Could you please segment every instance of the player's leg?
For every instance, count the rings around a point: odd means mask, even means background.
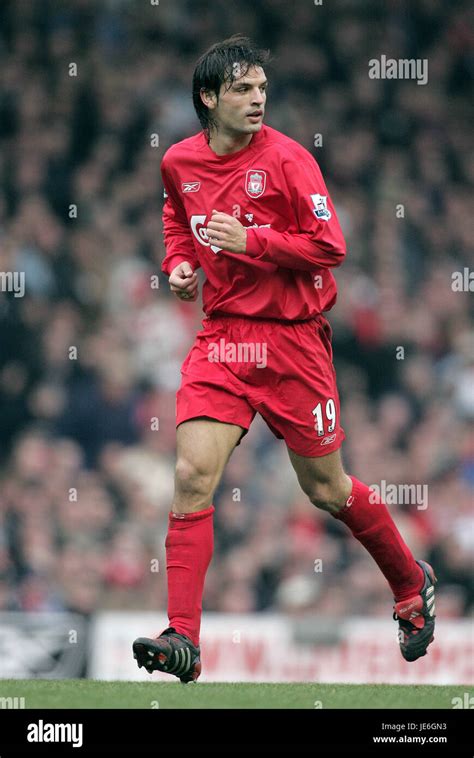
[[[304,457],[297,454],[288,448],[289,456],[301,487],[312,503],[317,507],[327,511],[333,515],[337,514],[350,496],[352,491],[352,482],[349,476],[344,472],[339,449],[327,455],[319,457]]]
[[[216,345],[223,336],[230,335],[233,325],[224,325],[220,319],[209,319],[203,322],[203,327],[182,366],[182,382],[177,394],[176,414],[177,432],[177,460],[175,478],[175,490],[166,539],[166,553],[168,588],[168,612],[170,627],[162,632],[155,640],[140,638],[134,642],[134,653],[139,664],[145,666],[150,672],[156,669],[176,675],[184,682],[196,680],[200,672],[199,639],[204,581],[213,550],[213,497],[231,453],[249,427],[255,414],[246,397],[246,392],[224,362],[212,359]]]
[[[345,524],[376,561],[392,589],[401,630],[400,647],[405,658],[413,660],[423,654],[431,640],[434,623],[433,587],[434,577],[431,567],[416,561],[401,536],[386,506],[368,486],[344,472],[339,451],[345,436],[340,423],[340,406],[335,372],[332,361],[331,328],[324,316],[314,321],[277,327],[267,335],[268,375],[275,378],[271,390],[254,405],[277,435],[285,440],[300,483],[314,505],[325,510]]]
[[[289,450],[289,456],[303,490],[315,506],[325,510],[346,524],[351,530],[353,534],[366,548],[380,567],[391,587],[396,600],[406,599],[420,590],[423,579],[423,573],[399,533],[387,508],[373,490],[353,477],[349,477],[344,471],[339,449],[326,456],[316,457],[303,457]]]
[[[150,673],[155,669],[178,676],[183,683],[197,679],[201,670],[199,640],[203,592],[206,573],[213,554],[213,497],[227,462],[244,431],[240,426],[200,418],[185,421],[177,428],[177,458],[175,478],[175,495],[169,518],[168,534],[166,540],[166,555],[168,586],[168,606],[169,626],[156,639],[138,638],[133,645],[134,655],[140,667],[145,666]]]
[[[210,418],[199,418],[188,420],[177,427],[177,458],[175,474],[175,493],[171,512],[178,514],[192,513],[211,507],[214,493],[218,485],[227,462],[244,431],[242,427],[234,424],[220,422]]]
[[[244,431],[241,427],[208,419],[193,419],[180,425],[177,430],[177,458],[175,480],[175,496],[170,514],[166,546],[168,586],[168,613],[170,625],[198,645],[201,619],[202,599],[205,577],[213,552],[213,497],[227,462]]]
[[[402,655],[408,660],[412,661],[425,654],[428,646],[433,639],[434,621],[434,584],[436,580],[432,568],[423,561],[416,561],[397,528],[386,505],[381,501],[376,492],[360,481],[344,472],[339,449],[323,457],[303,457],[289,450],[290,459],[297,475],[301,487],[315,506],[324,510],[347,525],[356,539],[365,547],[376,562],[389,583],[395,599],[395,616],[399,621],[399,638]]]

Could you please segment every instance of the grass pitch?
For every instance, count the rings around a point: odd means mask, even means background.
[[[316,709],[396,709],[449,709],[453,707],[452,699],[462,697],[465,692],[473,693],[467,685],[442,686],[420,685],[367,685],[300,683],[201,683],[183,685],[179,682],[144,682],[81,680],[0,680],[0,708],[18,707],[18,700],[14,706],[9,702],[8,698],[24,698],[23,704],[26,709],[153,709]]]

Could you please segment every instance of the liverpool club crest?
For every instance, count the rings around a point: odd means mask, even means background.
[[[251,169],[246,173],[246,193],[252,198],[258,198],[264,193],[266,185],[266,171]]]

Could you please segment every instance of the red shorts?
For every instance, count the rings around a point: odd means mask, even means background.
[[[340,407],[334,368],[332,364],[331,327],[323,315],[306,322],[284,322],[228,316],[204,318],[203,327],[182,366],[182,382],[177,394],[177,425],[196,417],[206,417],[241,426],[246,432],[258,411],[274,434],[285,441],[289,449],[302,456],[315,457],[327,455],[340,447],[345,435],[340,423]]]

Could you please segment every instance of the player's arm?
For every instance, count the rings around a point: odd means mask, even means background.
[[[163,230],[166,252],[162,265],[163,272],[169,275],[170,290],[181,299],[190,300],[196,300],[198,292],[198,283],[196,270],[201,266],[194,250],[193,236],[186,217],[185,211],[168,170],[163,162],[161,168],[163,183],[165,190],[165,201],[163,209]]]
[[[270,228],[247,228],[246,255],[255,259],[271,262],[286,268],[302,270],[310,270],[317,266],[325,268],[332,268],[341,264],[346,254],[346,244],[335,211],[320,170],[315,160],[309,153],[307,159],[286,162],[282,169],[291,198],[298,226],[299,233],[279,232]]]

